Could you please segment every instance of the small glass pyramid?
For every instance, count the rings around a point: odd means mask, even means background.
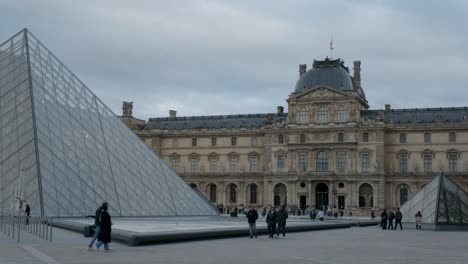
[[[0,194],[2,215],[14,214],[25,202],[30,205],[32,214],[47,216],[81,216],[93,214],[98,205],[107,200],[113,216],[168,216],[217,215],[216,210],[204,197],[194,191],[127,127],[124,123],[42,44],[29,31],[25,29],[0,45]]]
[[[439,175],[426,185],[401,207],[401,211],[403,215],[403,222],[415,222],[415,215],[419,210],[422,215],[422,222],[424,223],[433,224],[437,226],[448,225],[468,225],[468,194],[461,188],[447,177],[442,175]]]

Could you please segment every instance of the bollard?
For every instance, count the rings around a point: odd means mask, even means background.
[[[22,226],[22,218],[20,215],[18,218],[18,228],[17,241],[19,244],[20,240],[20,234]]]
[[[45,239],[48,240],[49,228],[49,226],[48,221],[49,223],[48,218],[47,216],[45,219],[46,223],[45,221],[45,228],[46,230],[45,235]]]
[[[41,218],[42,222],[41,220],[42,226],[42,234],[41,238],[45,238],[46,232],[46,225],[47,225],[44,218]]]

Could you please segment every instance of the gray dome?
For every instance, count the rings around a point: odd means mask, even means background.
[[[325,86],[338,91],[354,91],[352,79],[349,73],[348,68],[344,66],[344,62],[340,59],[334,60],[326,59],[322,61],[318,61],[314,60],[313,68],[303,74],[297,82],[295,89],[295,93],[301,93],[312,88],[319,86]],[[360,86],[357,92],[364,98],[366,98]]]

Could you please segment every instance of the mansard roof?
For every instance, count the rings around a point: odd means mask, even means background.
[[[361,117],[366,118],[370,120],[374,120],[378,119],[380,113],[384,113],[384,119],[385,123],[401,124],[412,123],[430,123],[445,122],[454,123],[459,122],[468,121],[468,107],[441,107],[439,108],[425,108],[403,109],[375,110],[365,110],[361,111]]]
[[[171,117],[161,118],[150,118],[145,127],[145,129],[163,129],[167,130],[176,129],[213,129],[228,128],[226,129],[235,128],[262,128],[265,124],[278,121],[287,117],[287,113],[265,113],[263,114],[250,114],[228,115],[204,116]]]

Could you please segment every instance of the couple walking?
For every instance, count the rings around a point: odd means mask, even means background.
[[[284,234],[283,235],[283,238],[285,238],[285,233],[286,221],[288,217],[288,213],[285,209],[285,205],[282,205],[278,211],[273,207],[271,207],[266,217],[266,222],[268,226],[269,236],[269,238],[278,238],[280,233]],[[275,234],[276,224],[278,224],[278,228],[276,232],[276,236],[274,236]]]
[[[110,214],[108,212],[108,203],[104,202],[96,211],[95,216],[89,216],[95,218],[95,222],[94,224],[95,230],[94,235],[89,244],[87,249],[92,249],[93,245],[97,238],[98,242],[96,244],[97,249],[99,249],[101,245],[104,245],[104,251],[110,251],[109,244],[111,241],[111,229],[112,223]]]

